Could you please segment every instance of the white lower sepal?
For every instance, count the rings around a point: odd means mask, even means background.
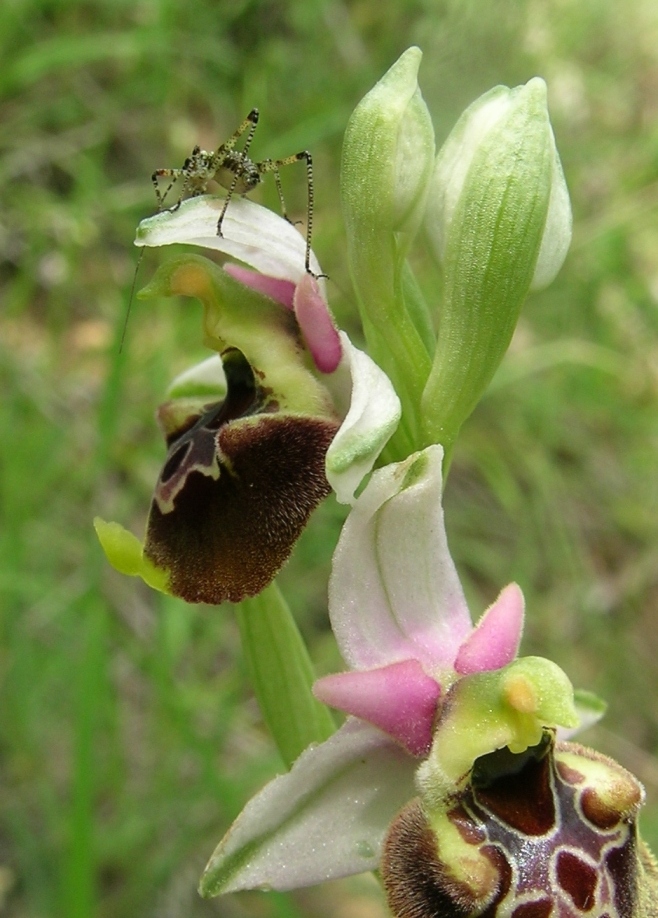
[[[377,868],[386,831],[395,813],[415,794],[413,778],[418,762],[379,730],[355,719],[350,719],[326,742],[309,748],[299,758],[289,773],[275,778],[251,800],[215,850],[201,878],[199,891],[205,897],[254,888],[284,890],[309,885]]]

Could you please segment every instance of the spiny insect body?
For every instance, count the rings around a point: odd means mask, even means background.
[[[279,169],[303,160],[306,164],[307,184],[307,213],[305,259],[305,271],[315,276],[310,267],[313,211],[313,187],[312,156],[307,150],[276,160],[254,161],[247,155],[259,120],[259,109],[252,109],[234,133],[214,151],[205,151],[196,145],[180,169],[165,168],[156,170],[152,175],[159,211],[164,209],[166,197],[176,183],[180,182],[180,193],[177,201],[170,209],[171,213],[177,210],[184,199],[205,194],[209,183],[213,180],[228,191],[217,224],[217,235],[222,237],[222,224],[233,194],[244,195],[252,191],[267,173],[273,173],[283,216],[290,223],[285,204]],[[120,347],[120,351],[123,343],[134,292],[137,275],[144,252],[143,247],[136,266]],[[236,150],[235,145],[246,132],[246,137],[242,150]],[[171,179],[163,192],[160,186],[160,179]]]
[[[230,138],[213,151],[207,152],[196,145],[180,169],[158,169],[151,175],[160,211],[164,208],[165,198],[176,182],[180,181],[180,195],[175,205],[170,208],[172,212],[178,209],[185,198],[193,197],[206,193],[209,182],[214,181],[226,189],[227,193],[217,224],[217,235],[222,236],[222,224],[233,194],[243,195],[249,193],[258,185],[265,174],[273,172],[283,216],[290,222],[285,206],[279,170],[283,167],[304,160],[306,164],[308,190],[305,265],[306,273],[313,273],[310,268],[313,204],[312,156],[307,150],[276,160],[253,161],[248,154],[260,114],[257,109],[253,109]],[[242,150],[236,150],[235,145],[245,132],[246,137]],[[162,178],[169,178],[170,182],[162,193],[160,186]]]

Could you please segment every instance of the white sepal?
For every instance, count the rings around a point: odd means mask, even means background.
[[[135,245],[154,247],[179,243],[186,243],[216,250],[238,259],[264,274],[298,283],[305,272],[305,239],[293,225],[275,213],[245,198],[235,197],[230,202],[222,223],[222,236],[217,235],[217,224],[225,199],[219,196],[205,195],[183,201],[177,211],[165,211],[142,221],[138,227]],[[313,253],[311,253],[311,268],[316,275],[321,274],[321,269]]]
[[[288,774],[277,777],[249,802],[213,854],[200,881],[200,893],[206,897],[252,888],[287,890],[377,868],[384,836],[394,815],[415,793],[413,779],[417,761],[378,729],[350,718],[340,730],[324,743],[305,750]]]
[[[343,352],[342,360],[335,373],[324,377],[323,381],[331,393],[339,413],[344,419],[326,454],[326,471],[327,477],[340,503],[352,503],[355,492],[365,475],[369,473],[381,451],[399,423],[401,412],[400,402],[388,377],[368,355],[354,346],[345,333],[341,331],[340,336]]]

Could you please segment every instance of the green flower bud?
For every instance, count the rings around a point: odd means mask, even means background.
[[[431,373],[423,394],[422,411],[427,438],[450,448],[460,427],[476,405],[508,347],[522,304],[530,289],[550,283],[561,266],[571,239],[571,213],[568,195],[548,115],[545,82],[536,77],[518,88],[496,87],[476,101],[464,113],[438,155],[429,193],[426,218],[427,229],[443,267],[445,299],[441,313],[438,339]]]
[[[422,55],[418,48],[409,48],[358,105],[351,117],[345,134],[341,178],[342,207],[347,231],[349,262],[371,355],[390,377],[403,404],[403,423],[410,436],[405,455],[418,446],[413,434],[420,398],[430,367],[430,324],[424,305],[417,295],[411,295],[404,259],[421,221],[434,159],[434,135],[431,120],[417,83],[417,75]]]
[[[351,242],[357,242],[375,258],[382,255],[370,245],[376,233],[378,243],[386,238],[391,246],[394,233],[414,234],[422,217],[426,191],[432,170],[434,157],[434,134],[430,116],[417,84],[417,75],[422,55],[418,48],[412,47],[406,51],[359,104],[351,116],[345,133],[341,179],[343,210]]]

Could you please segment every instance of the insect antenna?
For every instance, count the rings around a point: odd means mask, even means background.
[[[129,296],[128,304],[126,310],[119,346],[119,354],[121,354],[125,338],[133,300],[139,270],[145,251],[145,247],[142,247],[138,256]]]

